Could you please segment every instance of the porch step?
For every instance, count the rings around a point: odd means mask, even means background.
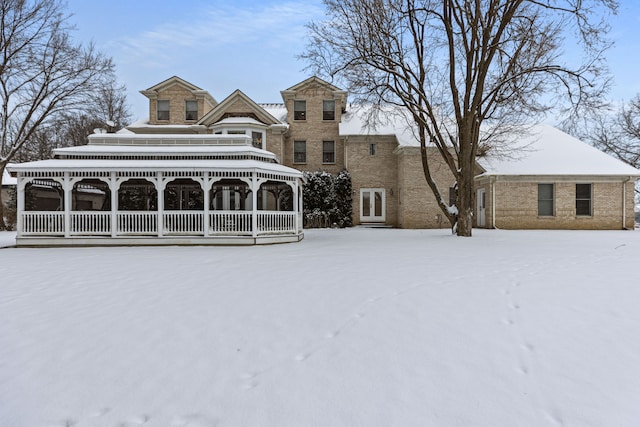
[[[366,228],[393,228],[392,226],[384,223],[361,223],[355,227]]]

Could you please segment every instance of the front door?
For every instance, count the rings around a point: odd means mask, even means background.
[[[485,189],[477,189],[477,227],[486,227],[486,200]]]
[[[360,222],[385,222],[385,189],[378,189],[366,188],[360,190],[360,204],[361,208],[360,213]]]

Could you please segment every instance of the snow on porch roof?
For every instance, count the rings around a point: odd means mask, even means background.
[[[286,166],[274,163],[267,163],[256,160],[148,160],[111,160],[105,159],[95,160],[91,159],[85,160],[69,159],[50,159],[20,164],[14,164],[9,167],[11,172],[36,171],[41,172],[94,171],[179,171],[251,171],[255,170],[260,172],[281,174],[293,177],[302,177],[302,172]]]
[[[11,176],[7,168],[6,167],[3,171],[2,180],[2,185],[5,186],[15,186],[17,183],[17,179]],[[7,167],[13,166],[15,164],[7,164]]]
[[[625,176],[640,177],[640,171],[617,159],[577,139],[550,125],[541,124],[533,126],[524,134],[516,136],[511,146],[513,150],[510,154],[500,157],[488,157],[480,159],[479,163],[485,170],[484,176],[493,175],[502,175],[521,176],[540,175],[544,176],[559,175],[584,176]]]

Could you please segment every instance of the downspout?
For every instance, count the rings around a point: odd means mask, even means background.
[[[624,180],[622,184],[623,186],[623,190],[622,195],[623,193],[622,208],[622,228],[623,230],[627,230],[626,223],[626,185],[631,179],[631,177],[628,177],[628,178]]]
[[[495,183],[495,177],[491,177],[490,180],[491,187],[492,201],[492,228],[496,230],[496,215],[495,217],[496,209],[496,204]]]

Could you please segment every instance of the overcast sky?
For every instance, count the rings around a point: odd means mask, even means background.
[[[114,58],[118,71],[118,77],[127,87],[134,120],[148,116],[147,100],[138,92],[175,75],[209,91],[219,102],[236,89],[240,89],[257,102],[282,102],[279,92],[310,76],[303,70],[305,64],[295,58],[305,46],[306,22],[323,18],[323,6],[320,0],[294,0],[290,1],[256,0],[191,0],[187,2],[163,2],[156,0],[112,0],[108,1],[68,0],[69,12],[73,14],[71,21],[78,27],[73,36],[84,42],[93,41],[98,49]],[[640,2],[636,0],[622,0],[620,13],[612,19],[612,37],[616,44],[607,56],[615,79],[611,97],[615,100],[628,99],[640,91],[640,81],[637,64],[640,57]]]

